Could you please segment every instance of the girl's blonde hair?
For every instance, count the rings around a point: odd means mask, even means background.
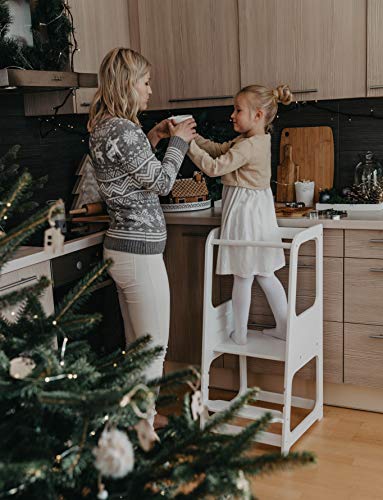
[[[275,117],[278,109],[278,104],[279,102],[285,105],[290,104],[293,98],[292,93],[288,85],[280,85],[274,89],[269,89],[263,86],[257,85],[250,85],[243,88],[238,92],[237,96],[242,95],[248,99],[249,103],[253,109],[262,109],[265,114],[265,132],[271,132],[273,128],[271,124]]]
[[[108,116],[124,118],[128,119],[139,125],[139,121],[137,117],[139,110],[139,95],[135,87],[136,83],[150,71],[151,65],[142,55],[133,50],[126,48],[114,48],[107,53],[101,64],[99,72],[99,85],[90,107],[88,126],[88,131],[92,132],[98,123],[102,121]]]

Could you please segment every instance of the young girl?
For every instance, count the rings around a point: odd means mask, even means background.
[[[222,176],[223,192],[223,202],[222,221],[220,237],[228,240],[281,241],[278,230],[272,193],[270,187],[271,169],[270,134],[271,124],[277,112],[279,102],[287,105],[292,101],[292,95],[287,84],[271,90],[259,85],[251,85],[242,89],[235,97],[234,111],[231,116],[235,131],[241,134],[233,140],[222,144],[212,142],[198,135],[191,144],[188,154],[192,160],[203,172],[212,177]],[[247,326],[251,300],[251,291],[254,275],[265,294],[275,317],[276,327],[262,332],[286,340],[287,302],[284,287],[273,273],[285,265],[283,249],[273,248],[219,246],[217,274],[234,274],[234,281],[232,294],[235,330],[230,336],[235,343],[242,345],[247,343]]]
[[[114,260],[109,272],[116,284],[124,323],[126,342],[131,342],[142,335],[151,334],[154,344],[163,346],[163,354],[145,371],[148,379],[161,377],[168,340],[170,311],[169,283],[162,255],[166,244],[166,226],[158,195],[168,195],[191,141],[195,135],[195,123],[192,118],[174,126],[169,120],[164,120],[154,127],[146,136],[142,130],[137,116],[139,112],[145,109],[152,92],[150,86],[150,64],[142,55],[130,49],[118,48],[111,50],[105,57],[101,65],[99,75],[99,86],[91,106],[88,127],[90,134],[90,149],[101,193],[106,204],[111,220],[104,242],[104,257]],[[152,150],[161,138],[171,137],[162,164],[155,156]]]

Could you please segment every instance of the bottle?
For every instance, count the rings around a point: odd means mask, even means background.
[[[359,186],[362,192],[367,192],[372,188],[378,185],[383,182],[383,168],[381,164],[376,159],[374,155],[370,150],[365,154],[360,155],[361,160],[355,168],[354,175],[354,185]]]

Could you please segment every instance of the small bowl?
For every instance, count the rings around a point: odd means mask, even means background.
[[[193,118],[193,116],[189,114],[190,115],[178,115],[169,117],[168,119],[173,121],[173,123],[178,124],[188,119]]]

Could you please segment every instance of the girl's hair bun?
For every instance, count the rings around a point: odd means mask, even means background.
[[[291,103],[293,99],[293,95],[288,85],[279,85],[277,88],[272,90],[273,96],[275,97],[276,101],[281,103],[285,105],[287,105]]]

